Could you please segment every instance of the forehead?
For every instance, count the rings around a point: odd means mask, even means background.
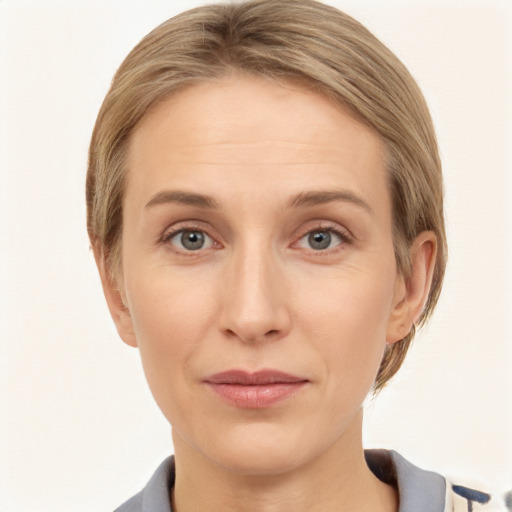
[[[127,161],[128,165],[127,195],[149,195],[160,187],[187,187],[191,185],[218,188],[219,193],[227,188],[240,187],[256,192],[262,185],[298,192],[303,188],[324,188],[336,185],[364,195],[387,195],[383,144],[379,136],[370,128],[359,122],[324,97],[295,83],[278,83],[265,79],[240,75],[232,75],[213,82],[194,84],[174,94],[151,110],[137,126],[131,138]]]
[[[189,145],[206,146],[211,144],[254,142],[255,135],[283,141],[329,146],[333,149],[343,150],[343,142],[348,135],[376,143],[379,138],[376,132],[358,121],[345,110],[319,93],[310,90],[299,82],[278,82],[268,79],[237,73],[215,80],[196,83],[185,87],[153,107],[137,125],[132,136],[132,147],[143,140],[145,134],[156,129],[171,142],[175,141],[178,145],[186,135]]]

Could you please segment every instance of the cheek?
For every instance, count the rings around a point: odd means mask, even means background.
[[[207,328],[206,320],[211,318],[215,303],[209,281],[202,273],[191,269],[185,271],[175,272],[171,267],[159,266],[152,268],[146,266],[143,271],[137,273],[131,272],[131,278],[127,283],[126,289],[129,306],[139,343],[143,344],[147,342],[168,345],[175,345],[179,340],[179,345],[188,346],[191,339],[196,339],[201,332]]]
[[[371,275],[362,272],[351,274],[350,278],[346,275],[337,275],[316,285],[316,294],[295,294],[302,303],[297,307],[301,312],[302,324],[306,332],[306,336],[316,346],[316,350],[322,354],[328,371],[333,377],[332,382],[344,381],[344,386],[352,382],[356,385],[360,379],[373,381],[385,349],[387,326],[391,309],[393,288],[393,280],[384,274],[375,273]]]
[[[160,268],[153,272],[148,270],[133,277],[127,284],[127,295],[135,333],[146,378],[156,400],[163,410],[168,410],[170,391],[190,381],[187,371],[195,354],[199,352],[208,337],[207,333],[216,317],[214,309],[216,302],[213,298],[212,291],[203,280],[191,278]]]

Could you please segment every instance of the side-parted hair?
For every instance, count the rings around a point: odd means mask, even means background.
[[[131,135],[137,125],[150,109],[177,91],[195,83],[217,80],[235,71],[280,82],[294,81],[330,99],[360,122],[373,128],[384,142],[392,208],[394,247],[398,271],[408,278],[411,272],[408,248],[416,236],[427,229],[435,232],[438,244],[436,262],[431,290],[418,324],[423,324],[433,311],[441,290],[446,263],[446,240],[443,212],[443,190],[441,166],[434,129],[425,100],[415,81],[399,59],[361,24],[335,8],[313,0],[253,0],[245,2],[209,5],[190,10],[168,20],[153,30],[130,52],[117,71],[98,115],[90,145],[86,189],[88,233],[93,247],[102,253],[114,276],[122,264],[120,251],[123,217],[123,200],[126,172],[126,157]],[[406,337],[386,349],[373,390],[379,391],[401,366],[415,331],[414,327]]]

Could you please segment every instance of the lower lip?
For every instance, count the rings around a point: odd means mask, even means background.
[[[306,383],[306,381],[277,383],[262,385],[219,384],[208,383],[214,392],[227,402],[238,407],[254,409],[260,409],[269,407],[298,393]]]

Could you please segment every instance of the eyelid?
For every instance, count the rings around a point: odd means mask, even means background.
[[[223,244],[218,240],[218,236],[213,235],[208,227],[199,221],[181,221],[167,228],[156,243],[170,247],[169,241],[178,234],[185,231],[197,231],[203,233],[212,240],[212,247],[195,251],[182,249],[173,245],[171,249],[182,254],[189,255],[197,255],[210,249],[218,249],[223,247]],[[296,247],[304,237],[315,231],[325,231],[333,233],[341,239],[341,242],[334,248],[323,250],[318,250],[310,249],[310,251],[319,254],[327,254],[339,250],[339,247],[354,243],[355,238],[349,230],[336,223],[329,221],[316,221],[313,225],[311,222],[307,227],[300,230],[300,234],[295,237],[291,247]]]
[[[221,248],[222,244],[217,239],[217,237],[213,236],[208,228],[196,222],[184,221],[173,225],[165,230],[162,236],[159,238],[158,243],[165,246],[171,250],[180,254],[191,256],[198,255],[209,250]],[[183,249],[174,245],[169,243],[176,235],[188,231],[193,232],[195,231],[200,232],[212,240],[212,246],[204,249],[199,249],[195,251]]]
[[[293,243],[292,246],[297,246],[301,240],[313,232],[325,231],[333,233],[339,237],[342,241],[336,247],[324,250],[315,250],[311,248],[310,251],[317,255],[328,254],[340,249],[343,246],[353,244],[354,238],[348,229],[342,227],[336,223],[324,221],[320,221],[315,225],[309,226],[305,229],[301,230],[300,234]]]

